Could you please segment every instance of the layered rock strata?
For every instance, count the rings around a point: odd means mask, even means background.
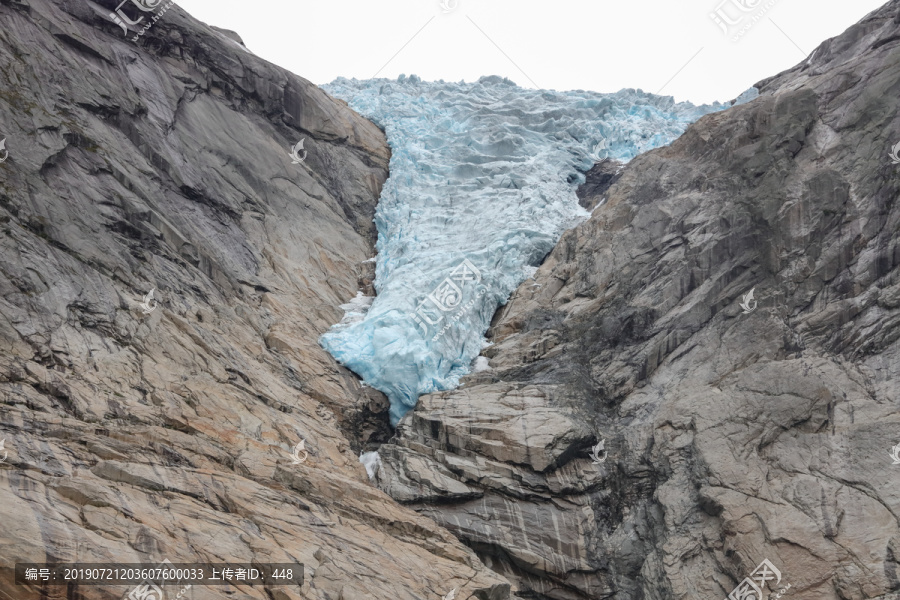
[[[388,438],[386,400],[337,365],[318,344],[318,337],[342,316],[338,307],[371,282],[374,210],[391,156],[382,131],[310,83],[252,55],[233,33],[208,28],[173,6],[135,41],[108,17],[120,1],[17,0],[0,4],[0,118],[9,156],[0,166],[0,432],[8,456],[0,469],[0,597],[17,600],[42,598],[119,599],[134,586],[13,586],[9,569],[15,562],[232,562],[303,563],[307,569],[304,587],[192,587],[187,598],[295,599],[440,598],[456,587],[461,597],[507,598],[510,584],[483,566],[473,552],[431,520],[402,507],[370,484],[357,456],[363,445]],[[303,139],[302,161],[294,163],[288,151]],[[135,21],[139,13],[130,3],[123,7]],[[307,454],[293,451],[302,440]]]
[[[520,597],[561,600],[725,598],[767,558],[781,576],[766,583],[771,594],[789,584],[792,598],[827,600],[897,599],[900,588],[900,470],[889,454],[900,438],[900,167],[887,155],[900,138],[897,96],[900,91],[900,3],[894,1],[820,47],[800,65],[758,85],[762,96],[750,103],[702,118],[671,146],[639,155],[623,169],[600,165],[582,193],[582,206],[594,208],[591,219],[566,233],[532,279],[520,286],[492,324],[489,369],[467,377],[461,389],[423,397],[383,448],[379,485],[397,499],[451,529],[497,571],[509,577]],[[606,453],[592,459],[590,450],[602,440]]]

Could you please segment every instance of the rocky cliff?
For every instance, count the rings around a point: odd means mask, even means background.
[[[370,284],[374,237],[372,215],[387,172],[389,150],[380,130],[305,80],[254,57],[234,34],[206,27],[173,6],[136,41],[108,17],[120,1],[17,0],[0,3],[0,125],[9,155],[0,166],[0,435],[5,444],[0,483],[0,597],[16,600],[37,598],[120,599],[132,586],[13,586],[8,568],[15,562],[295,562],[307,565],[303,589],[193,587],[185,598],[300,599],[439,598],[457,587],[463,597],[507,598],[507,580],[485,568],[474,553],[433,521],[401,506],[370,484],[356,456],[363,443],[388,439],[386,398],[362,387],[317,344],[318,337],[342,316],[339,305]],[[303,139],[305,159],[294,164],[288,150]],[[306,446],[299,465],[290,457],[301,440]],[[124,8],[135,21],[139,13],[130,3]]]
[[[373,216],[390,154],[381,131],[311,84],[252,55],[235,34],[206,27],[173,6],[135,41],[108,18],[118,1],[10,0],[0,3],[0,124],[9,154],[0,167],[0,439],[0,598],[119,599],[130,586],[14,586],[9,569],[14,562],[301,562],[307,566],[303,589],[193,587],[187,599],[438,599],[457,589],[457,599],[724,598],[766,558],[781,576],[764,584],[804,600],[894,600],[900,591],[900,473],[888,453],[900,440],[900,174],[887,153],[900,139],[900,2],[894,1],[820,48],[799,66],[760,84],[759,99],[701,119],[671,146],[641,155],[624,167],[604,162],[591,171],[579,197],[593,217],[569,233],[493,320],[489,369],[470,376],[459,390],[424,396],[393,433],[387,428],[387,401],[334,362],[316,341],[341,315],[340,304],[372,284]],[[391,436],[373,487],[357,459],[358,452]],[[293,163],[288,150],[302,139],[304,159]]]
[[[468,376],[462,389],[423,397],[381,451],[380,486],[401,502],[444,525],[479,553],[486,564],[511,579],[515,593],[528,598],[711,599],[727,597],[766,558],[776,569],[762,586],[800,599],[852,600],[900,598],[900,470],[888,454],[900,440],[900,169],[887,155],[900,138],[900,2],[894,1],[820,47],[799,66],[760,84],[757,100],[701,119],[671,146],[640,155],[622,169],[598,164],[579,196],[593,218],[565,234],[533,278],[521,286],[492,322],[489,370]]]

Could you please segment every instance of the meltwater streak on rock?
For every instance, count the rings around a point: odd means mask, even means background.
[[[336,326],[321,338],[322,345],[337,359],[391,399],[391,424],[396,424],[422,394],[454,388],[482,347],[482,338],[496,309],[552,248],[563,231],[589,216],[578,204],[575,189],[596,160],[607,157],[626,161],[642,152],[670,143],[701,115],[727,108],[726,104],[696,106],[630,89],[611,94],[523,89],[500,77],[484,77],[476,83],[422,82],[416,75],[395,81],[338,79],[324,88],[331,94],[348,101],[352,108],[383,127],[392,148],[390,175],[380,198],[375,220],[379,236],[375,286],[378,295],[364,319]],[[457,282],[462,292],[445,312],[425,298],[467,258],[478,271],[481,281]],[[420,325],[412,317],[420,306],[424,314]]]

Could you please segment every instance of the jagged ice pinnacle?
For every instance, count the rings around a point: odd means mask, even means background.
[[[324,88],[385,129],[391,149],[390,176],[384,186],[375,215],[378,237],[374,302],[359,299],[347,306],[348,317],[320,338],[323,346],[337,359],[391,399],[390,419],[394,426],[422,394],[454,388],[483,348],[483,336],[495,311],[546,256],[564,231],[590,216],[578,204],[575,191],[594,162],[605,157],[626,161],[647,150],[669,144],[700,116],[729,107],[728,103],[697,106],[631,89],[609,94],[579,91],[564,92],[524,89],[500,77],[484,77],[476,83],[423,82],[416,75],[395,80],[336,80]],[[739,99],[744,102],[756,95],[753,89]]]

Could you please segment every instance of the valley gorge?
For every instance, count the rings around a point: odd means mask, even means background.
[[[889,2],[785,72],[755,84],[760,97],[699,118],[671,143],[623,162],[605,158],[588,171],[578,199],[590,216],[567,231],[491,319],[481,363],[452,390],[425,394],[392,428],[387,398],[337,362],[319,343],[352,297],[375,295],[376,213],[393,155],[383,130],[315,85],[252,54],[236,33],[204,25],[175,5],[135,42],[108,18],[118,1],[10,0],[0,3],[0,124],[9,157],[0,164],[0,432],[7,458],[0,464],[0,599],[120,600],[134,586],[15,584],[14,563],[252,563],[300,563],[306,572],[303,586],[192,586],[183,599],[455,600],[726,599],[765,559],[779,570],[764,596],[824,600],[899,600],[900,592],[900,470],[889,454],[900,438],[900,167],[888,155],[900,138],[900,0]],[[380,460],[371,480],[359,459],[361,452],[377,452]],[[302,161],[289,154],[303,139]]]

